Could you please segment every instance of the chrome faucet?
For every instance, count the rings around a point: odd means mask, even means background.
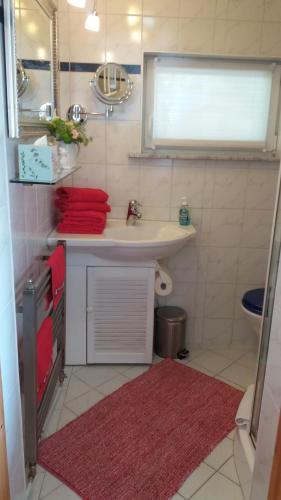
[[[127,216],[126,223],[128,225],[136,225],[137,221],[142,218],[142,214],[140,211],[141,204],[135,200],[130,200],[128,206]]]

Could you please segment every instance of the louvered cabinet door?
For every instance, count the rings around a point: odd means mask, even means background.
[[[88,267],[87,272],[87,363],[151,363],[152,359],[154,301],[154,286],[155,272],[153,268],[114,267]]]

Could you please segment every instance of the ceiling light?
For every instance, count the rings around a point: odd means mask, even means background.
[[[94,4],[94,8],[92,13],[87,16],[85,23],[85,29],[96,32],[99,32],[100,28],[100,19],[98,15]]]
[[[72,6],[79,8],[84,8],[86,4],[86,0],[67,0],[68,3]]]

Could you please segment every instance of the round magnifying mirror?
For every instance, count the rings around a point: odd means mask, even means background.
[[[17,91],[18,97],[21,97],[26,90],[28,86],[29,82],[29,76],[27,76],[26,72],[20,60],[17,60],[17,67],[16,65],[17,73]]]
[[[91,87],[95,90],[98,99],[105,104],[110,105],[120,104],[127,100],[131,96],[132,92],[133,82],[129,78],[128,74],[123,66],[113,63],[108,63],[99,67],[90,83]]]

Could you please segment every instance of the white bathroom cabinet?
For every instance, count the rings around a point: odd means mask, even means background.
[[[67,252],[66,301],[66,364],[75,365],[82,365],[96,363],[151,363],[153,346],[154,300],[155,262],[143,262],[139,263],[117,262],[102,259],[90,253],[87,249],[69,248]]]

